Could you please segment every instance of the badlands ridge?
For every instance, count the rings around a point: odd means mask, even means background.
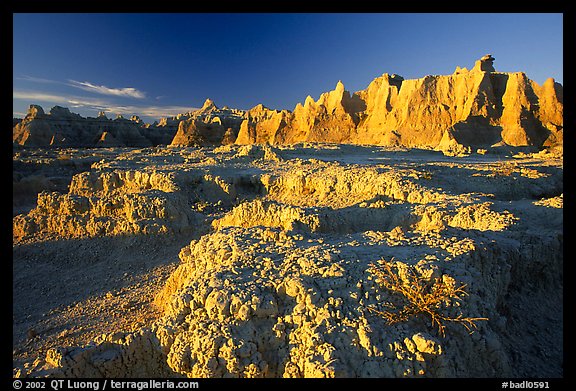
[[[292,112],[271,110],[260,104],[247,111],[226,108],[220,109],[208,98],[201,109],[169,118],[164,118],[153,124],[145,124],[135,115],[130,120],[119,117],[110,121],[103,112],[96,118],[84,118],[56,105],[47,115],[40,106],[31,106],[28,115],[14,127],[13,140],[15,144],[27,146],[93,147],[104,146],[144,147],[169,144],[173,146],[210,146],[234,143],[239,144],[267,143],[274,144],[287,144],[301,142],[319,142],[436,148],[449,151],[457,151],[463,148],[483,148],[501,144],[513,146],[550,146],[563,142],[563,87],[550,78],[541,87],[522,73],[501,73],[495,71],[491,54],[479,59],[471,70],[457,67],[454,74],[446,76],[427,76],[420,79],[404,80],[401,76],[385,74],[372,81],[366,89],[350,94],[341,82],[337,83],[335,90],[322,94],[317,101],[308,95],[303,105],[299,103]]]
[[[372,82],[367,89],[350,95],[341,84],[315,101],[309,98],[292,112],[269,110],[260,105],[248,111],[216,107],[210,100],[199,110],[148,126],[137,119],[83,118],[57,106],[47,114],[36,105],[13,129],[13,373],[19,377],[563,377],[563,232],[562,87],[550,79],[541,88],[521,73],[506,74],[494,72],[492,56],[484,56],[471,70],[459,69],[452,75],[410,80],[386,74]],[[414,311],[407,292],[420,287],[426,295],[453,292],[438,302],[431,312]],[[466,326],[459,319],[476,319]]]

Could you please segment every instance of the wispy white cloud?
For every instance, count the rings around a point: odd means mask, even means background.
[[[39,102],[51,104],[56,104],[74,108],[83,108],[98,111],[104,111],[113,114],[121,114],[125,116],[137,115],[141,117],[148,117],[157,119],[163,117],[169,117],[199,109],[197,108],[182,106],[172,106],[120,105],[101,99],[96,99],[87,97],[69,96],[51,94],[39,91],[31,91],[13,90],[13,99],[22,100],[33,103]]]
[[[73,80],[68,80],[68,85],[77,88],[87,91],[105,95],[117,96],[122,97],[128,97],[132,98],[141,99],[145,98],[145,93],[135,88],[130,87],[122,88],[112,88],[104,86],[99,86],[89,82],[81,82]]]
[[[37,83],[50,84],[61,84],[91,92],[104,95],[142,99],[146,97],[145,93],[135,88],[130,87],[120,88],[112,88],[105,86],[92,83],[87,81],[81,82],[74,80],[69,80],[66,82],[36,77],[28,75],[24,75],[13,78],[19,80]]]
[[[178,114],[186,113],[191,111],[198,110],[198,108],[189,107],[181,106],[111,106],[105,111],[109,111],[115,114],[135,114],[144,117],[149,117],[156,118],[176,116]]]
[[[35,91],[29,91],[13,90],[13,99],[26,100],[32,102],[44,102],[54,104],[65,104],[76,105],[79,107],[86,107],[98,109],[103,109],[108,106],[108,103],[102,100],[83,97],[72,97],[41,92]]]
[[[61,102],[64,98],[60,96],[56,95],[48,94],[41,92],[37,92],[23,91],[13,90],[13,99],[29,100],[34,101],[49,102],[53,102],[57,103]]]
[[[58,81],[42,78],[35,77],[27,75],[21,75],[23,76],[15,77],[16,80],[20,80],[32,82],[36,83],[53,84],[65,84],[63,83]]]

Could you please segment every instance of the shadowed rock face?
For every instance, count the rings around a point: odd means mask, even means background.
[[[24,119],[13,127],[13,143],[25,146],[38,147],[80,147],[113,146],[143,147],[166,143],[166,129],[160,128],[148,129],[136,115],[129,120],[120,116],[113,120],[108,119],[102,112],[97,118],[85,118],[69,111],[69,109],[58,106],[53,107],[47,115],[39,105],[30,105],[28,113]],[[170,140],[173,135],[168,135]]]
[[[208,98],[201,109],[169,118],[164,118],[153,125],[146,124],[137,116],[132,116],[129,120],[119,116],[113,120],[108,119],[103,111],[95,118],[86,118],[70,112],[68,108],[54,106],[47,115],[39,105],[30,105],[28,113],[23,120],[13,120],[13,144],[31,147],[116,147],[120,146],[131,147],[146,147],[160,145],[168,145],[174,142],[174,145],[220,145],[227,128],[232,130],[227,136],[226,143],[235,142],[245,111],[233,109],[216,107],[213,101]]]
[[[171,146],[195,146],[216,145],[220,144],[226,130],[222,125],[216,122],[207,124],[196,119],[189,119],[180,123],[177,133],[172,141]]]
[[[340,81],[333,91],[322,94],[317,102],[309,96],[303,105],[298,104],[293,113],[284,114],[281,122],[278,118],[280,114],[263,113],[262,109],[257,107],[251,110],[260,114],[254,115],[241,127],[237,143],[271,142],[280,144],[307,141],[340,142],[359,144],[397,145],[401,146],[445,148],[447,139],[459,145],[477,147],[502,143],[514,146],[545,146],[563,143],[563,90],[561,85],[550,78],[541,87],[522,73],[497,73],[493,67],[494,57],[487,55],[476,62],[472,70],[457,68],[454,74],[445,76],[429,76],[419,79],[404,80],[401,76],[385,74],[373,80],[367,88],[350,95]]]

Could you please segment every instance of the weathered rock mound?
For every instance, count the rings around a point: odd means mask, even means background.
[[[170,145],[171,146],[199,146],[220,145],[226,130],[223,126],[218,123],[213,123],[207,124],[201,121],[194,119],[189,119],[180,123],[178,130]]]
[[[175,193],[175,186],[168,176],[158,173],[146,173],[131,171],[123,172],[84,172],[73,177],[68,194],[44,191],[38,194],[37,206],[27,214],[14,217],[13,226],[13,234],[16,241],[34,236],[39,237],[45,235],[66,238],[106,235],[131,234],[141,233],[146,234],[175,232],[195,226],[193,212],[187,212],[186,199]]]
[[[453,163],[437,152],[393,154],[382,149],[343,145],[317,151],[312,159],[307,148],[261,145],[227,146],[211,150],[163,149],[153,170],[126,169],[143,158],[142,151],[92,167],[93,171],[74,175],[68,194],[41,193],[36,210],[14,219],[15,231],[24,219],[41,232],[78,232],[80,226],[93,225],[85,219],[110,218],[117,230],[137,234],[149,233],[132,227],[165,227],[165,232],[194,227],[205,217],[211,226],[181,249],[179,265],[155,300],[164,316],[138,332],[106,334],[89,345],[50,350],[43,370],[32,374],[67,377],[109,376],[122,377],[509,377],[518,376],[518,364],[531,374],[527,360],[540,361],[540,370],[554,361],[553,369],[545,375],[561,376],[561,295],[563,254],[562,163],[549,166],[531,158],[503,163],[494,158],[485,164],[472,161]],[[451,286],[465,284],[467,294],[456,301],[443,302],[438,311],[448,317],[480,317],[472,334],[460,323],[447,321],[444,335],[425,313],[414,313],[402,322],[388,323],[380,314],[399,300],[397,290],[385,288],[372,269],[385,260],[391,264],[401,286],[412,287],[411,274],[427,284],[438,279]],[[194,198],[225,206],[201,217],[191,213],[197,206]],[[357,163],[352,164],[331,159],[344,156]],[[185,155],[187,165],[176,164]],[[547,352],[535,352],[544,345]]]
[[[240,127],[244,117],[244,111],[226,108],[220,109],[208,98],[201,109],[190,114],[189,118],[182,120],[179,124],[177,132],[170,144],[172,146],[210,146],[234,143],[238,134]]]
[[[237,139],[234,141],[238,144],[243,144],[266,143],[273,144],[276,139],[276,135],[281,129],[285,127],[290,113],[285,110],[281,111],[271,110],[260,104],[246,112],[246,118],[242,123],[240,127]]]

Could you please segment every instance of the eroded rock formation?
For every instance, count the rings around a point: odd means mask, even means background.
[[[260,104],[246,112],[246,118],[242,123],[236,141],[237,144],[270,143],[271,144],[275,142],[276,135],[281,129],[285,127],[290,113],[285,110],[281,111],[271,110]]]
[[[553,146],[563,143],[563,87],[550,78],[541,86],[522,73],[497,73],[493,64],[496,59],[489,54],[479,59],[471,70],[458,67],[452,75],[428,76],[418,79],[405,80],[399,75],[386,73],[372,81],[366,89],[350,94],[340,80],[333,91],[323,93],[317,101],[308,96],[303,104],[298,103],[293,112],[271,110],[260,104],[247,111],[218,107],[209,98],[199,110],[163,119],[151,126],[143,123],[137,116],[108,120],[103,113],[96,118],[83,118],[58,105],[46,115],[40,106],[31,105],[27,116],[19,123],[14,120],[13,143],[29,146],[148,146],[152,145],[197,146],[262,143],[289,144],[306,141],[435,148],[455,155],[464,153],[471,148],[485,148],[497,145],[524,146]]]
[[[180,251],[178,265],[154,300],[162,315],[152,323],[130,332],[121,330],[101,335],[82,346],[69,346],[61,341],[30,367],[20,369],[20,376],[86,377],[93,376],[138,377],[466,377],[562,376],[562,306],[563,188],[561,159],[544,160],[536,155],[506,159],[488,155],[485,162],[439,159],[439,151],[411,152],[380,147],[308,144],[300,146],[236,145],[199,149],[169,148],[131,151],[93,163],[88,171],[74,175],[67,192],[41,192],[35,209],[13,217],[14,243],[24,246],[54,238],[68,238],[117,237],[119,242],[147,234],[190,237]],[[445,316],[483,317],[472,334],[459,323],[447,322],[444,336],[425,314],[414,314],[402,322],[390,324],[376,312],[388,310],[386,303],[398,303],[398,292],[383,287],[371,270],[385,260],[391,263],[400,284],[411,286],[410,275],[417,275],[426,285],[438,278],[447,284],[466,284],[467,295],[458,302],[441,306]]]
[[[177,132],[170,144],[172,146],[210,146],[226,144],[230,144],[235,141],[244,117],[244,111],[240,110],[225,108],[219,109],[212,100],[207,98],[202,108],[197,111],[192,113],[185,119],[180,121]]]
[[[235,142],[245,111],[233,109],[216,107],[211,100],[207,99],[202,108],[170,118],[162,118],[159,122],[152,125],[144,123],[139,117],[134,115],[127,120],[120,115],[113,120],[108,119],[103,111],[95,118],[86,118],[71,112],[66,108],[54,106],[47,115],[41,106],[31,104],[25,119],[13,121],[13,144],[23,146],[34,147],[145,147],[161,145],[220,145],[224,141],[230,143]],[[224,135],[228,129],[231,129],[224,140]]]
[[[138,117],[134,116],[129,120],[119,116],[113,120],[108,119],[104,113],[100,113],[97,118],[85,118],[69,111],[69,109],[58,106],[53,107],[47,115],[39,105],[30,105],[28,113],[22,121],[13,127],[13,143],[20,145],[34,147],[79,147],[112,146],[145,147],[159,144],[166,141],[167,135],[170,140],[173,134],[167,134],[166,129],[146,127]]]
[[[170,145],[173,146],[193,146],[220,145],[226,131],[222,125],[217,122],[208,123],[192,118],[185,121],[181,121],[176,134]]]
[[[522,73],[504,73],[496,72],[493,65],[494,59],[490,54],[480,58],[470,72],[465,68],[457,68],[454,74],[445,76],[429,76],[419,79],[404,80],[401,76],[385,74],[371,82],[367,89],[349,94],[340,81],[334,90],[323,94],[316,102],[309,96],[303,105],[298,104],[292,113],[286,113],[282,118],[271,121],[271,112],[261,116],[253,115],[251,120],[242,127],[236,143],[242,144],[256,142],[291,143],[306,141],[342,142],[358,144],[398,145],[412,147],[426,147],[454,150],[454,146],[465,147],[488,147],[499,143],[512,146],[539,146],[563,143],[563,94],[561,85],[550,78],[541,87]],[[262,109],[257,107],[253,111],[262,113]]]

